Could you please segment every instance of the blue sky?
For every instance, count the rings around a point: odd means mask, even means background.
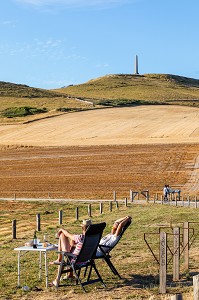
[[[139,73],[166,73],[180,75],[199,79],[199,41],[198,37],[199,21],[198,15],[199,9],[199,0],[193,0],[0,0],[0,81],[5,81],[24,84],[31,86],[49,89],[75,84],[83,83],[91,79],[110,74],[125,74],[134,73],[134,61],[136,53],[139,58]]]

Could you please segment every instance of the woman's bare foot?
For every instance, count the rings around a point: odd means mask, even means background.
[[[53,286],[57,287],[57,280],[56,279],[48,284],[50,285],[48,286],[53,287]]]

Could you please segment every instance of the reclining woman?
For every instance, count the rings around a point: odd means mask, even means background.
[[[82,234],[76,235],[78,234],[73,234],[69,233],[66,229],[60,228],[57,234],[59,238],[58,247],[58,251],[70,252],[77,256],[79,254],[83,244],[84,240],[85,234],[87,230],[91,224],[92,223],[90,219],[88,219],[83,221],[81,225],[82,227]],[[58,252],[58,257],[56,261],[49,263],[52,264],[58,264],[61,262],[62,258],[62,254]],[[58,279],[59,267],[58,270],[57,276],[54,281],[49,284],[49,286],[56,286],[57,288],[57,281]],[[68,274],[67,278],[73,278],[73,276],[72,272]]]
[[[115,221],[112,227],[111,232],[101,239],[99,245],[100,243],[100,246],[108,246],[106,247],[101,247],[102,249],[102,250],[98,247],[96,254],[97,257],[99,257],[103,255],[103,252],[107,253],[110,249],[110,248],[114,247],[120,238],[121,234],[122,234],[124,226],[129,222],[131,222],[132,218],[130,216],[126,216],[124,217],[119,219]]]

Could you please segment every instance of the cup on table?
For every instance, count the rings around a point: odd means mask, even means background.
[[[44,234],[43,239],[45,240],[43,241],[47,243],[48,241],[48,234]]]

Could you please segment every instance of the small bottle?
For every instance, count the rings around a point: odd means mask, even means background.
[[[36,231],[34,232],[33,243],[33,248],[37,248],[37,240]]]

